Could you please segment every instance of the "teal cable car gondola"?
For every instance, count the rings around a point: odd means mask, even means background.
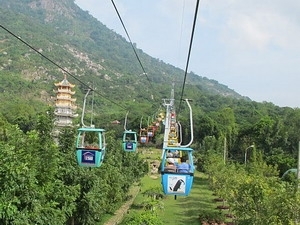
[[[126,127],[127,123],[128,112],[129,113],[128,111],[125,118],[124,126],[123,139],[122,146],[124,151],[129,152],[135,152],[137,148],[137,133],[133,131],[129,130],[128,131]]]
[[[106,130],[97,128],[84,127],[78,129],[78,134],[76,144],[76,151],[77,161],[79,166],[88,167],[100,167],[104,159],[106,149],[105,138],[105,131]]]
[[[181,196],[185,196],[189,195],[192,187],[194,176],[193,152],[193,148],[183,147],[167,147],[163,149],[163,154],[161,166],[161,182],[163,189],[164,194],[168,195]],[[174,163],[173,168],[175,169],[170,170],[170,163]],[[182,153],[182,157],[180,159],[179,157],[178,151]],[[187,162],[183,162],[186,161],[181,159],[185,158]]]
[[[91,119],[91,124],[92,125],[88,126],[84,124],[84,117],[85,111],[86,99],[88,95],[91,90],[89,88],[84,98],[83,109],[81,118],[82,128],[77,129],[78,133],[76,141],[76,157],[78,165],[84,167],[100,167],[103,162],[106,150],[105,135],[105,130],[100,128],[95,128]]]
[[[135,152],[137,148],[137,133],[133,131],[129,131],[127,130],[123,132],[123,150],[127,152]]]

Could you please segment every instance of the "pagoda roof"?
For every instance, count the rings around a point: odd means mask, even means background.
[[[64,77],[64,78],[61,82],[55,83],[55,86],[68,86],[73,88],[74,86],[75,88],[75,85],[70,83],[67,79],[65,74]]]

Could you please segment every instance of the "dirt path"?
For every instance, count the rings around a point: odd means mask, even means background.
[[[123,219],[123,218],[127,213],[128,209],[129,209],[133,202],[140,190],[140,186],[136,185],[135,185],[131,187],[129,191],[129,195],[130,195],[133,197],[127,201],[116,211],[114,216],[109,219],[104,225],[116,225],[120,223]]]

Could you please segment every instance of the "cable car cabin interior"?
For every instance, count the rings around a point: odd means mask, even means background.
[[[123,150],[125,151],[132,152],[136,151],[137,147],[137,133],[133,131],[124,131],[123,134]]]
[[[79,166],[88,167],[100,167],[104,159],[106,149],[105,138],[105,131],[104,129],[94,128],[79,128],[76,143],[76,149],[77,161]]]
[[[169,195],[181,196],[185,196],[189,195],[192,187],[194,175],[193,152],[193,148],[179,147],[167,147],[163,149],[163,153],[161,165],[161,181],[163,189],[164,194]]]

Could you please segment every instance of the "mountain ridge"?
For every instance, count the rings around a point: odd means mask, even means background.
[[[145,53],[140,49],[135,49],[146,71],[147,78],[138,62],[129,42],[123,37],[107,27],[87,12],[83,10],[72,0],[28,0],[24,1],[16,0],[6,1],[0,0],[2,6],[0,19],[4,25],[23,40],[30,44],[41,53],[53,60],[83,82],[96,87],[104,96],[113,100],[124,101],[131,99],[142,101],[149,101],[152,91],[159,97],[168,98],[172,82],[178,83],[182,86],[184,71],[160,60],[152,57]],[[2,30],[0,38],[0,49],[5,49],[0,52],[0,71],[9,73],[20,74],[23,79],[36,84],[41,88],[40,92],[47,93],[50,99],[52,94],[53,83],[63,79],[64,72],[38,55],[31,49],[19,42],[10,35]],[[192,72],[187,75],[186,84],[195,96],[204,94],[215,95],[250,101],[250,99],[237,93],[219,82],[197,75]],[[69,81],[77,84],[77,92],[82,98],[84,87],[72,78],[68,77]],[[121,88],[122,94],[118,93]]]

